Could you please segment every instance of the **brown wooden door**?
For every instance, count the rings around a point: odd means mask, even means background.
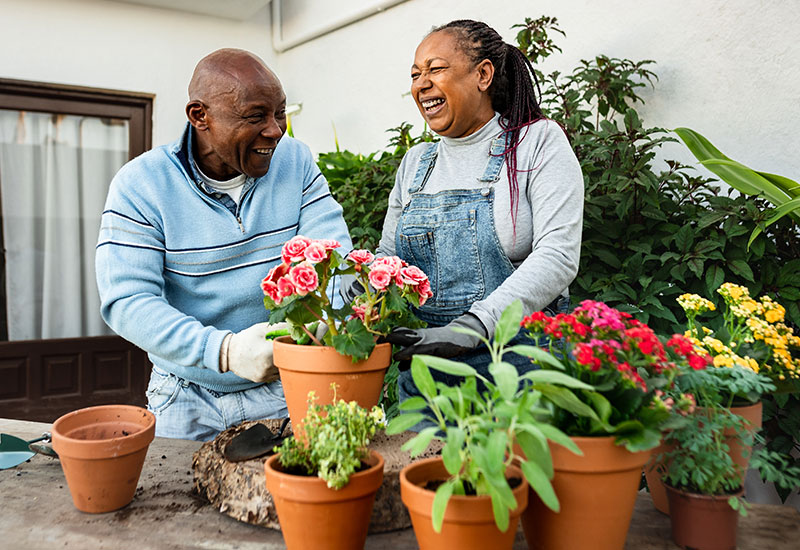
[[[10,305],[14,299],[14,286],[9,284],[9,262],[15,262],[6,245],[10,239],[0,227],[0,242],[3,246],[0,258],[0,386],[0,417],[50,422],[66,412],[88,406],[113,403],[146,404],[144,393],[149,379],[150,364],[144,352],[118,336],[112,335],[94,336],[81,331],[79,337],[62,338],[18,337],[9,330],[17,320]],[[0,109],[16,111],[22,118],[30,113],[85,117],[111,124],[122,124],[127,130],[127,155],[122,154],[122,161],[135,157],[151,147],[152,95],[0,79]],[[15,180],[10,189],[14,190],[36,182]],[[81,278],[95,277],[91,268],[84,268]],[[1,180],[9,195],[8,181]],[[0,205],[6,197],[0,192]],[[91,166],[80,169],[92,171]],[[0,179],[4,175],[0,165]],[[31,226],[38,230],[37,222]]]

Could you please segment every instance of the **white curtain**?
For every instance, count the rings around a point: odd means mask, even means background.
[[[92,336],[112,334],[101,318],[94,273],[94,253],[101,215],[109,183],[128,156],[128,122],[96,118],[5,110],[0,110],[0,194],[5,265],[6,312],[10,340],[24,340]]]

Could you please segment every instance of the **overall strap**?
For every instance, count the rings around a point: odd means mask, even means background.
[[[409,194],[413,194],[419,192],[424,186],[427,181],[434,166],[436,158],[438,154],[438,142],[426,143],[427,147],[420,157],[416,173],[409,189]]]
[[[482,195],[487,196],[493,185],[499,178],[500,174],[505,158],[503,154],[506,148],[507,132],[493,139],[488,153],[489,159],[486,167],[482,176],[477,179],[482,183]]]

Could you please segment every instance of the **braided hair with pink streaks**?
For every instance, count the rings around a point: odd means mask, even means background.
[[[544,117],[536,97],[534,83],[538,91],[539,84],[530,61],[518,48],[505,42],[495,30],[482,22],[471,20],[455,20],[433,29],[430,34],[445,31],[452,33],[461,49],[473,63],[477,64],[486,59],[492,62],[495,72],[492,83],[488,90],[493,109],[501,115],[500,124],[506,132],[506,145],[502,154],[505,159],[509,183],[512,222],[515,226],[516,211],[519,198],[519,186],[517,176],[517,147],[527,131],[528,125]]]

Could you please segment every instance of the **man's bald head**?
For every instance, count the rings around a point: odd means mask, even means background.
[[[189,101],[199,101],[208,105],[220,96],[235,93],[243,86],[254,80],[265,79],[273,79],[279,82],[276,75],[268,68],[262,59],[250,52],[240,49],[226,48],[215,51],[200,60],[196,66],[188,87]]]
[[[257,178],[266,174],[278,142],[286,131],[285,94],[278,78],[259,57],[247,51],[236,49],[221,49],[203,58],[197,65],[189,85],[189,101],[186,107],[186,114],[193,127],[195,139],[193,146],[194,159],[205,174],[215,179],[224,180],[242,173]]]

